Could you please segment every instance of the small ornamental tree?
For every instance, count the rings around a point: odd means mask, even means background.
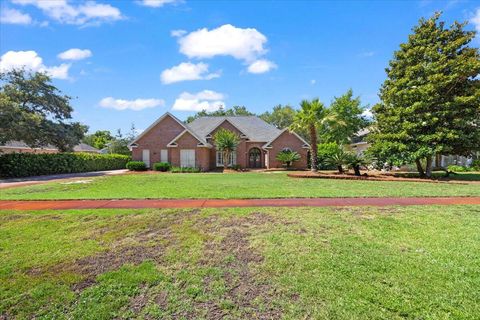
[[[439,19],[441,13],[437,13],[429,20],[421,19],[406,43],[401,44],[399,50],[394,53],[394,57],[386,71],[387,79],[382,86],[380,93],[381,102],[372,108],[377,121],[375,130],[369,136],[369,140],[373,143],[372,150],[379,159],[387,159],[400,163],[416,163],[420,176],[432,177],[432,160],[437,153],[467,155],[480,150],[480,49],[467,46],[475,36],[475,31],[464,31],[465,23],[455,23],[448,28]]]
[[[327,113],[326,109],[322,102],[317,98],[310,101],[304,100],[300,103],[301,109],[295,114],[293,123],[290,127],[291,130],[307,130],[310,140],[311,150],[311,172],[318,172],[318,161],[317,132],[319,127],[325,122]]]
[[[287,169],[290,168],[293,163],[294,162],[298,161],[302,158],[301,157],[297,152],[289,150],[283,150],[277,154],[276,159],[281,162],[282,162]]]
[[[214,134],[213,139],[217,150],[221,152],[222,154],[225,169],[228,165],[231,153],[235,152],[237,146],[240,141],[238,135],[231,131],[223,128],[221,128]]]

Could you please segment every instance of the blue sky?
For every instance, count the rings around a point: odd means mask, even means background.
[[[467,28],[480,30],[480,3],[475,1],[351,1],[347,2],[281,1],[200,1],[150,0],[127,1],[1,0],[0,54],[2,71],[20,65],[48,72],[55,78],[54,83],[65,93],[73,97],[74,119],[90,126],[90,131],[101,129],[127,131],[132,123],[140,130],[147,127],[164,112],[170,111],[182,119],[202,108],[214,109],[220,106],[244,105],[251,111],[261,113],[278,104],[298,105],[301,99],[318,97],[328,105],[332,98],[352,88],[365,104],[376,104],[378,90],[385,77],[385,67],[400,43],[405,42],[409,33],[420,17],[428,17],[438,10],[444,10],[443,19],[450,23],[454,20],[470,22]],[[473,45],[478,46],[480,42],[478,36]]]

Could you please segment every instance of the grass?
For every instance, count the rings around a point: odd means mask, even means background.
[[[480,187],[476,184],[448,184],[444,183],[369,181],[336,180],[328,179],[307,179],[289,178],[283,171],[274,173],[202,174],[135,174],[89,178],[93,182],[81,184],[66,184],[59,182],[0,190],[0,199],[104,199],[127,198],[217,198],[221,199],[234,198],[280,198],[303,197],[384,197],[457,196],[480,196]]]
[[[206,319],[210,318],[349,319],[476,319],[480,313],[478,290],[480,286],[480,206],[421,206],[415,207],[357,208],[253,208],[186,210],[85,210],[24,212],[0,211],[0,317],[13,318],[103,319],[118,318]]]

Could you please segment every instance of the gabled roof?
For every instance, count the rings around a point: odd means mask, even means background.
[[[223,117],[201,117],[188,124],[189,128],[200,136],[205,137],[213,131],[225,121],[230,123],[252,141],[264,142],[269,141],[278,135],[282,131],[255,116],[225,116]]]
[[[188,133],[189,133],[195,138],[200,142],[196,145],[199,147],[206,147],[211,148],[212,146],[212,145],[206,142],[204,142],[198,138],[197,137],[197,136],[193,134],[191,130],[186,129],[183,131],[169,142],[167,145],[167,147],[176,147],[176,141],[185,134]]]
[[[265,149],[270,148],[271,148],[271,143],[272,143],[284,133],[289,131],[288,129],[284,129],[280,131],[279,134],[272,139],[264,145],[261,147]],[[310,147],[309,143],[304,140],[301,136],[296,133],[292,131],[289,132],[293,134],[298,138],[298,139],[304,143],[302,147],[305,148],[310,148]]]
[[[188,132],[203,144],[208,146],[208,144],[205,139],[198,135],[194,132],[186,125],[172,114],[168,112],[166,112],[151,125],[134,139],[129,145],[130,147],[134,144],[142,137],[159,123],[164,119],[167,117],[171,117],[173,119],[179,124]],[[180,135],[175,138],[172,142],[177,139]],[[182,131],[181,136],[183,133]]]

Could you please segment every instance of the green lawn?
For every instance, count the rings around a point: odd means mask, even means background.
[[[273,173],[205,174],[136,174],[91,178],[83,178],[78,180],[93,180],[86,184],[67,184],[56,182],[40,185],[0,190],[0,199],[101,199],[124,198],[269,198],[302,197],[396,197],[419,196],[480,196],[480,184],[458,184],[410,182],[359,181],[347,180],[288,178],[284,172],[271,172]]]
[[[480,312],[480,206],[424,206],[420,207],[356,208],[263,208],[176,210],[106,210],[15,212],[0,211],[0,318],[116,319],[123,318],[201,319],[215,318],[243,319],[477,319]]]

